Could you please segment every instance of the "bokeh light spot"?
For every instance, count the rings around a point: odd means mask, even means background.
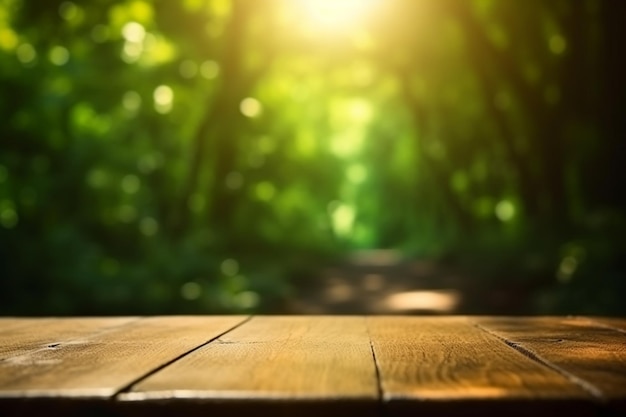
[[[150,217],[145,217],[140,221],[139,226],[140,232],[147,237],[151,237],[157,234],[159,228],[159,224],[154,218]]]
[[[79,9],[77,5],[72,2],[67,1],[62,3],[59,7],[59,14],[64,20],[71,21],[75,19],[79,16]]]
[[[144,155],[138,160],[137,166],[140,172],[144,174],[148,174],[154,171],[161,166],[163,157],[160,153],[157,152]]]
[[[182,77],[188,79],[194,78],[197,75],[198,71],[198,66],[195,61],[189,60],[185,60],[180,63],[179,68],[179,72]]]
[[[5,28],[0,28],[0,48],[9,51],[14,49],[19,43],[19,39],[16,33],[11,29],[7,27],[3,27]]]
[[[54,65],[61,66],[65,65],[69,60],[70,56],[69,52],[65,47],[61,46],[55,46],[50,50],[49,55],[50,60]]]
[[[354,99],[349,103],[348,108],[349,115],[352,121],[359,123],[366,123],[371,119],[373,114],[373,110],[371,105],[368,101],[360,99]]]
[[[260,302],[260,298],[259,294],[253,291],[244,291],[235,295],[233,301],[236,306],[242,309],[250,309],[254,308],[258,306]]]
[[[124,94],[122,100],[122,104],[124,108],[130,112],[136,112],[141,106],[142,101],[140,96],[137,92],[133,91],[129,91]]]
[[[353,164],[349,166],[347,172],[347,176],[350,181],[355,184],[359,184],[366,180],[368,175],[367,170],[362,164]]]
[[[219,65],[215,61],[209,60],[202,63],[200,67],[200,73],[203,78],[210,80],[215,79],[219,75],[220,69]]]
[[[0,225],[7,229],[12,229],[17,225],[18,221],[18,215],[15,209],[14,203],[10,200],[2,200],[0,203]]]
[[[126,63],[130,64],[136,62],[140,57],[144,50],[142,43],[125,42],[122,52],[122,58]]]
[[[123,26],[122,30],[122,34],[125,39],[129,42],[134,43],[140,43],[144,41],[146,34],[145,28],[139,23],[135,22],[128,22]]]
[[[173,107],[173,103],[174,95],[173,91],[170,86],[165,85],[161,85],[155,89],[153,94],[155,110],[162,114],[169,113]]]
[[[140,179],[135,175],[131,174],[124,176],[121,182],[121,187],[124,192],[128,194],[133,194],[137,193],[140,187],[141,183]]]
[[[97,24],[92,28],[91,33],[91,37],[94,42],[99,43],[103,43],[107,41],[109,39],[110,35],[110,30],[108,26],[101,24]]]
[[[228,174],[225,181],[226,187],[231,190],[235,190],[240,189],[243,185],[244,180],[243,175],[239,172],[235,171]]]
[[[34,48],[31,44],[27,43],[23,43],[17,47],[16,52],[17,57],[20,62],[24,64],[29,64],[33,62],[36,58],[37,54]]]
[[[258,140],[257,142],[259,150],[264,154],[270,154],[274,152],[276,148],[276,143],[274,139],[272,137],[268,136],[261,136]]]
[[[89,186],[96,189],[101,188],[107,185],[109,177],[106,171],[98,168],[93,168],[87,176],[87,182]]]
[[[578,267],[578,260],[573,256],[567,256],[562,259],[557,274],[557,278],[560,282],[565,283],[571,281],[573,275],[576,271]]]
[[[202,292],[202,287],[198,283],[194,282],[187,282],[181,286],[180,293],[183,299],[190,301],[196,300],[201,296]]]
[[[276,190],[274,186],[271,182],[267,181],[263,181],[256,185],[255,190],[256,195],[259,200],[265,201],[269,201],[275,196]]]
[[[500,221],[505,222],[511,221],[514,217],[516,213],[516,210],[514,205],[511,201],[507,200],[502,200],[497,204],[495,208],[495,212],[496,216]]]
[[[331,202],[329,205],[329,211],[331,215],[333,229],[337,235],[347,237],[352,231],[356,215],[356,212],[353,206],[339,202]]]
[[[137,219],[137,211],[135,207],[129,204],[124,204],[119,207],[117,212],[117,216],[120,221],[126,223],[130,223]]]
[[[452,175],[450,182],[451,187],[456,191],[460,193],[465,192],[469,185],[469,178],[465,171],[459,170]]]
[[[205,196],[203,194],[199,193],[194,193],[189,197],[188,202],[188,208],[193,212],[198,213],[202,212],[205,208],[206,202]]]
[[[567,47],[567,40],[561,35],[556,34],[556,35],[551,36],[549,40],[549,47],[550,51],[556,55],[560,55],[564,53]]]
[[[230,259],[225,259],[221,264],[220,269],[223,275],[230,277],[234,277],[239,271],[239,265],[237,261],[229,258]]]
[[[257,117],[261,114],[262,110],[262,105],[258,100],[254,98],[249,97],[242,100],[240,106],[240,110],[243,115],[247,117],[253,118]]]

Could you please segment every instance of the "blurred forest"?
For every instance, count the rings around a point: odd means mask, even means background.
[[[456,313],[599,314],[626,315],[626,203],[625,199],[626,135],[626,1],[616,0],[111,0],[44,1],[0,0],[0,315],[225,313],[238,312],[281,313],[303,283],[314,286],[321,268],[335,264],[359,249],[394,249],[403,262],[424,260],[455,271],[471,301]],[[487,301],[494,293],[509,294],[498,311]]]

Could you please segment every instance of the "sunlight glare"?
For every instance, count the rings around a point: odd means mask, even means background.
[[[332,30],[344,29],[352,25],[365,17],[372,9],[374,5],[379,0],[298,0],[309,21],[315,26]]]
[[[419,291],[412,291],[395,293],[387,297],[384,301],[385,307],[393,311],[429,311],[443,313],[449,313],[453,312],[460,302],[460,294],[455,290],[430,290],[428,291],[423,290]]]

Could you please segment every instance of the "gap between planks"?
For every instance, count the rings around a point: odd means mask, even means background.
[[[465,321],[469,327],[474,327],[478,333],[484,333],[496,343],[505,343],[507,351],[512,349],[541,366],[552,372],[557,373],[574,385],[588,394],[596,400],[603,400],[606,398],[601,391],[590,383],[563,368],[557,363],[534,352],[532,347],[528,347],[514,337],[503,334],[496,329],[490,329],[488,324],[481,324],[480,318],[476,320],[469,320],[466,316]],[[172,359],[168,359],[159,365],[155,364],[153,369],[148,368],[141,374],[111,395],[108,400],[120,401],[119,395],[132,390],[140,383],[180,360],[209,345],[237,343],[221,338],[249,322],[254,316],[244,316],[236,323],[231,323],[229,328],[224,326],[225,330],[205,341],[198,339],[184,350]],[[375,376],[371,381],[376,383],[376,393],[371,398],[376,400],[379,406],[385,404],[384,369],[384,354],[382,360],[378,357],[374,344],[376,330],[372,331],[369,320],[373,316],[361,316],[365,321],[365,328],[367,336],[362,338],[362,342],[369,342],[369,357],[373,364]],[[590,327],[602,328],[616,330],[607,323],[606,325],[593,319],[579,318],[580,322]],[[115,327],[99,331],[95,334],[108,333],[127,326],[143,319],[135,319]],[[598,393],[591,391],[584,384],[587,384]],[[624,325],[617,322],[613,325]]]
[[[377,403],[379,408],[381,408],[379,415],[385,415],[382,409],[384,398],[384,393],[382,381],[380,367],[376,355],[369,324],[367,315],[362,318],[364,319],[367,332],[369,343],[370,348],[374,365],[376,380]]]
[[[465,323],[470,327],[476,328],[479,332],[483,332],[487,334],[496,341],[503,342],[507,349],[511,349],[521,354],[528,359],[547,369],[551,372],[555,372],[565,378],[578,387],[589,394],[594,398],[604,400],[604,396],[598,388],[568,372],[560,367],[542,358],[530,350],[514,342],[507,339],[495,332],[488,329],[472,320],[465,319]],[[235,343],[221,340],[223,336],[248,323],[254,317],[251,316],[236,325],[194,348],[189,350],[166,362],[134,380],[118,391],[113,397],[114,400],[119,400],[119,396],[132,391],[137,385],[171,365],[201,349],[213,343],[222,344]],[[381,405],[385,403],[385,390],[380,362],[377,357],[369,321],[372,316],[361,316],[365,322],[365,326],[375,374],[376,392],[376,402]],[[240,342],[238,344],[244,344],[252,342]]]
[[[21,332],[7,333],[0,325],[0,352],[8,345],[8,359],[0,362],[0,399],[32,398],[72,398],[101,400],[109,400],[129,383],[185,352],[198,346],[214,336],[244,321],[249,316],[222,317],[215,323],[211,320],[190,316],[188,321],[184,316],[162,317],[136,317],[51,319],[21,320],[24,325],[11,328],[21,328]],[[11,319],[0,319],[0,324],[11,323]]]
[[[296,402],[300,404],[309,400],[326,406],[339,402],[354,402],[374,404],[379,400],[375,364],[372,354],[366,323],[363,316],[354,316],[350,318],[282,316],[255,316],[250,322],[177,362],[135,386],[130,394],[120,395],[120,400],[162,400],[166,398],[196,398],[220,402],[246,399],[252,402]]]
[[[143,375],[137,378],[118,390],[115,394],[111,396],[111,401],[117,401],[120,395],[130,392],[135,386],[148,378],[185,357],[214,342],[219,340],[221,337],[245,324],[251,320],[253,316],[249,316],[238,323],[197,346],[154,368]]]
[[[473,325],[477,328],[495,337],[501,341],[506,345],[516,351],[528,358],[545,367],[560,374],[592,396],[594,399],[598,400],[602,403],[606,403],[607,399],[599,388],[583,379],[569,372],[557,365],[542,357],[530,349],[525,347],[521,344],[508,339],[497,333],[485,327],[478,323],[473,322]]]

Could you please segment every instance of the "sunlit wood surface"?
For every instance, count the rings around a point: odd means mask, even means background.
[[[617,318],[553,317],[516,318],[506,317],[322,316],[183,316],[173,317],[68,318],[0,318],[0,415],[244,415],[444,416],[453,415],[555,415],[566,412],[568,416],[626,415],[626,320]]]

